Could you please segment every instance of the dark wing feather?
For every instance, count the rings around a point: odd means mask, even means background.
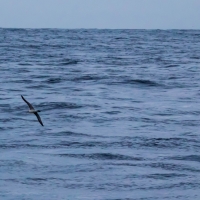
[[[22,98],[27,104],[31,110],[34,110],[33,106],[21,95]]]
[[[38,113],[34,113],[36,116],[41,125],[44,126]]]

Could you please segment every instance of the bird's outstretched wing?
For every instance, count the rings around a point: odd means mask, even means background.
[[[41,125],[44,126],[38,113],[34,113],[36,116]]]
[[[22,99],[26,102],[30,109],[30,110],[34,110],[34,108],[21,94]]]

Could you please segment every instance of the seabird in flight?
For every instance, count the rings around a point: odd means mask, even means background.
[[[22,99],[26,102],[29,107],[30,108],[29,113],[31,113],[35,114],[39,122],[42,126],[44,126],[38,113],[39,112],[41,111],[39,110],[35,110],[33,106],[21,95]]]

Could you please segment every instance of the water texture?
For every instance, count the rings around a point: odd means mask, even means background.
[[[72,30],[46,29],[0,29],[0,157],[0,199],[9,200],[153,200],[199,200],[200,196],[200,90],[200,31],[190,30],[86,30],[82,29]],[[41,110],[40,115],[45,127],[40,125],[34,115],[28,113],[28,107],[19,95],[24,96],[37,109]]]

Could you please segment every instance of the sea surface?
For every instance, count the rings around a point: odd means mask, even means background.
[[[83,29],[70,30],[54,29],[1,29],[0,30],[0,200],[178,200],[200,200],[200,31],[196,30],[113,30]],[[45,126],[40,125],[35,115],[28,113],[28,107],[20,95],[24,96],[37,109],[41,110],[40,115]]]

